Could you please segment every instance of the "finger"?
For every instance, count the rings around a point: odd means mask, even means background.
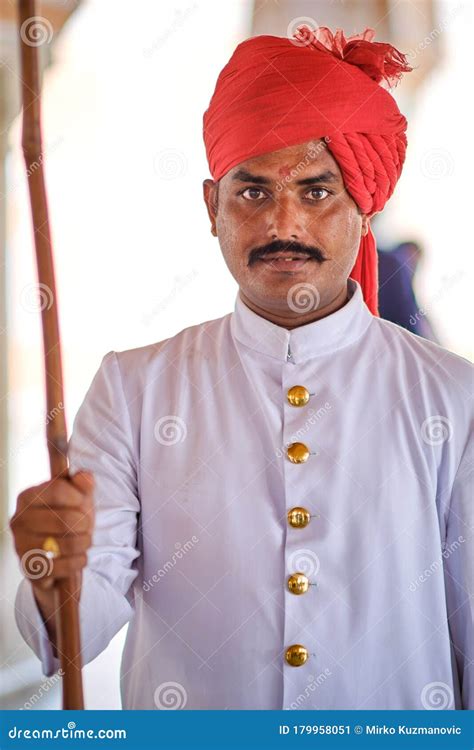
[[[59,555],[53,559],[59,559],[59,557],[65,557],[84,553],[91,546],[92,536],[89,532],[84,534],[62,536],[56,536],[55,539],[59,547]],[[30,535],[29,540],[31,545],[30,549],[43,551],[43,545],[45,541],[45,537],[42,535]]]
[[[53,560],[53,569],[51,575],[54,579],[68,578],[87,566],[87,555],[83,553],[77,555],[66,557],[60,557]]]
[[[91,526],[91,514],[82,512],[78,510],[64,509],[51,509],[38,506],[34,506],[26,511],[19,518],[19,523],[32,532],[46,536],[51,535],[77,534],[87,532]]]
[[[46,563],[39,569],[35,572],[31,571],[26,577],[30,579],[33,585],[43,589],[51,588],[55,581],[71,577],[83,569],[87,564],[87,554],[83,554],[66,557],[62,557],[51,560],[46,559]]]
[[[71,476],[70,480],[82,493],[87,494],[92,494],[95,487],[95,480],[94,475],[90,472],[82,471],[78,471],[75,475]]]
[[[35,506],[44,506],[52,508],[62,508],[87,509],[92,503],[92,498],[90,494],[84,495],[69,479],[56,479],[56,480],[33,487],[20,494],[18,498],[18,511],[20,512],[27,508]]]

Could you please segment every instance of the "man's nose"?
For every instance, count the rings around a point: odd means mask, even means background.
[[[294,201],[280,197],[275,199],[268,215],[267,235],[273,240],[277,239],[284,240],[302,240],[304,235],[304,227],[299,215],[299,210]]]

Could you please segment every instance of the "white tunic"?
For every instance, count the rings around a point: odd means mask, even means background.
[[[250,310],[237,295],[233,313],[186,329],[166,341],[122,352],[106,354],[76,417],[70,444],[71,471],[90,469],[96,476],[96,530],[82,589],[81,614],[84,663],[98,655],[117,631],[130,619],[122,666],[122,707],[129,709],[163,708],[168,700],[185,709],[377,709],[474,708],[473,650],[472,475],[472,367],[468,361],[369,313],[358,285],[349,281],[350,301],[330,316],[290,331],[267,321]],[[28,580],[22,581],[17,598],[17,622],[24,637],[41,659],[45,675],[57,668]],[[308,526],[298,529],[288,524],[287,511],[297,505],[311,511]],[[304,442],[311,452],[306,463],[292,464],[285,450],[292,442]],[[285,650],[293,644],[302,644],[310,655],[298,668],[286,663]],[[286,394],[293,385],[304,385],[312,395],[304,407],[291,406]],[[299,596],[288,591],[287,579],[294,572],[305,572],[311,585]]]

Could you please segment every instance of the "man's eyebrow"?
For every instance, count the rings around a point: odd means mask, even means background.
[[[240,169],[233,175],[232,180],[238,180],[244,182],[250,182],[254,184],[269,185],[271,184],[271,180],[263,176],[253,175],[245,170]]]
[[[296,182],[297,185],[307,186],[324,182],[333,182],[339,180],[336,174],[329,170],[325,172],[311,177],[305,178]]]
[[[300,186],[306,186],[323,183],[324,182],[333,182],[338,180],[338,176],[331,171],[329,169],[323,173],[309,177],[296,181],[296,184]],[[232,179],[259,185],[270,185],[273,181],[266,177],[258,175],[254,175],[243,169],[239,169],[233,176]]]

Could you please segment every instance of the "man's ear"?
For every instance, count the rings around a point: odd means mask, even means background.
[[[218,204],[218,183],[210,179],[203,180],[203,196],[211,223],[211,233],[215,236],[217,236],[216,223]]]

